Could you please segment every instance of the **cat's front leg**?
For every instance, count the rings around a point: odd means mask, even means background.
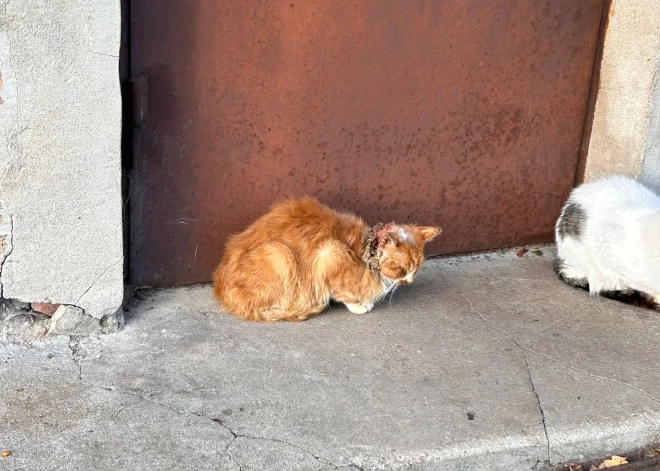
[[[353,313],[359,314],[363,314],[372,310],[375,304],[371,302],[365,302],[363,303],[345,303],[346,307]]]

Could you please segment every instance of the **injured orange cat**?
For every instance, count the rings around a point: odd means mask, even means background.
[[[380,224],[370,228],[357,216],[347,213],[338,213],[314,199],[306,197],[286,201],[277,205],[241,233],[233,236],[228,240],[222,260],[214,274],[214,292],[221,306],[237,317],[253,321],[302,321],[324,310],[331,300],[344,303],[351,312],[362,313],[370,311],[376,302],[400,284],[410,283],[423,263],[423,245],[440,233],[440,228],[391,223],[384,226]]]

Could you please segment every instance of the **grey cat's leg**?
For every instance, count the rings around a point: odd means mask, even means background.
[[[574,287],[585,290],[589,290],[589,285],[588,281],[586,277],[580,277],[570,276],[569,272],[568,267],[563,259],[557,256],[554,260],[553,266],[554,270],[560,279],[566,283]]]

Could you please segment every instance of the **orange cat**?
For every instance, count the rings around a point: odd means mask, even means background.
[[[375,301],[379,300],[398,285],[410,283],[424,260],[423,245],[441,232],[440,227],[418,227],[414,225],[380,224],[371,229],[359,218],[349,213],[338,213],[314,199],[306,197],[286,201],[276,206],[241,233],[233,236],[228,240],[222,260],[214,274],[214,292],[221,305],[237,317],[254,321],[302,321],[322,311],[332,299],[344,303],[352,313],[365,313],[372,309]]]

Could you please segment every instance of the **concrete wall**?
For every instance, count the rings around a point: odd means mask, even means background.
[[[612,174],[623,174],[639,177],[654,186],[660,188],[660,2],[656,0],[613,0],[610,9],[604,39],[602,59],[591,132],[583,180],[588,181]]]
[[[0,295],[25,309],[21,302],[58,304],[79,307],[75,316],[91,316],[93,320],[115,315],[123,301],[123,275],[121,176],[121,101],[118,72],[118,59],[120,40],[120,0],[11,0],[0,6],[0,202]]]

